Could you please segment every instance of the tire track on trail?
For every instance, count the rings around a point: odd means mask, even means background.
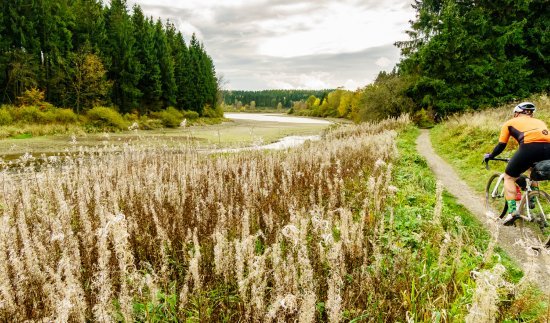
[[[416,142],[417,151],[426,159],[429,166],[437,178],[448,192],[457,198],[458,202],[467,208],[490,232],[492,228],[497,227],[498,245],[506,251],[516,262],[526,274],[530,280],[537,284],[545,294],[550,296],[550,251],[546,250],[538,254],[533,254],[530,248],[526,248],[518,245],[517,242],[520,237],[520,233],[518,228],[504,226],[499,223],[495,223],[494,219],[486,216],[486,212],[484,204],[484,198],[480,195],[476,194],[457,174],[449,164],[436,154],[432,146],[429,135],[429,130],[422,130]]]

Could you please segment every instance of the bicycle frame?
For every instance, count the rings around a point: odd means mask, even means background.
[[[524,204],[528,206],[523,209],[527,210],[526,215],[527,216],[525,216],[521,214],[518,215],[527,221],[531,222],[533,221],[533,217],[531,215],[530,209],[528,205],[529,201],[528,200],[529,191],[530,193],[532,191],[531,187],[531,183],[533,182],[530,178],[526,178],[526,188],[521,198],[520,203],[526,203]],[[537,197],[536,201],[540,209],[542,210],[542,209],[539,201]],[[545,217],[547,215],[543,214],[544,218]]]
[[[499,197],[503,197],[504,195],[504,186],[502,186],[502,190],[500,191],[500,195],[498,195],[499,191],[498,193],[497,189],[500,185],[504,179],[504,173],[502,173],[499,177],[495,186],[492,192],[491,193],[491,197],[494,198]]]

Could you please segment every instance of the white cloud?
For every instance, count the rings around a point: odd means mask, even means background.
[[[392,61],[386,57],[381,57],[375,62],[377,66],[384,68],[385,68],[391,65]]]
[[[129,9],[135,2],[143,7],[145,14],[173,21],[188,41],[193,33],[203,42],[208,53],[212,56],[218,73],[223,74],[228,83],[226,87],[241,89],[337,87],[342,86],[351,89],[363,86],[375,78],[379,71],[393,67],[399,61],[399,50],[392,45],[395,41],[407,39],[404,31],[409,29],[408,21],[414,18],[414,11],[410,6],[411,0],[216,0],[128,0]]]
[[[199,39],[203,39],[204,37],[202,33],[197,27],[193,25],[189,22],[179,19],[178,23],[176,24],[176,28],[188,39],[190,39],[191,35],[195,33],[198,38]]]
[[[372,80],[368,79],[358,81],[351,79],[347,79],[343,85],[344,88],[348,90],[352,90],[353,91],[358,89],[359,88],[363,87],[367,84],[372,82]]]
[[[292,57],[316,54],[351,52],[362,50],[366,48],[391,44],[402,37],[405,31],[394,28],[396,22],[406,23],[410,18],[410,14],[393,8],[384,8],[373,10],[367,8],[359,9],[350,4],[334,2],[330,4],[323,10],[312,17],[300,15],[291,15],[282,22],[277,19],[267,19],[259,24],[261,28],[275,32],[280,35],[263,40],[258,47],[258,53],[262,55],[285,57]],[[306,26],[305,30],[293,30],[293,26],[299,25]],[[317,20],[313,24],[311,20]]]

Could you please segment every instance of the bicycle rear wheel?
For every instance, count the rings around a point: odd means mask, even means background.
[[[487,211],[495,214],[499,214],[499,218],[503,218],[506,213],[507,209],[507,205],[504,196],[504,182],[502,177],[500,173],[494,173],[489,179],[486,186],[485,191],[485,207]]]
[[[550,195],[544,191],[539,190],[529,192],[527,196],[522,199],[518,208],[522,218],[517,221],[519,227],[523,238],[528,245],[535,247],[541,246],[550,247],[549,225],[550,219]],[[531,222],[522,217],[531,218]]]

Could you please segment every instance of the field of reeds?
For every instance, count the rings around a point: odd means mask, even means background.
[[[186,147],[180,149],[127,147],[120,151],[108,151],[63,158],[44,158],[39,170],[23,158],[20,170],[6,169],[0,173],[0,321],[149,321],[229,321],[295,321],[304,322],[327,321],[452,321],[489,322],[495,318],[537,318],[545,314],[534,295],[515,288],[518,272],[487,250],[488,237],[436,184],[424,161],[414,153],[414,135],[407,117],[375,124],[343,127],[328,132],[323,140],[287,151],[208,155]]]

